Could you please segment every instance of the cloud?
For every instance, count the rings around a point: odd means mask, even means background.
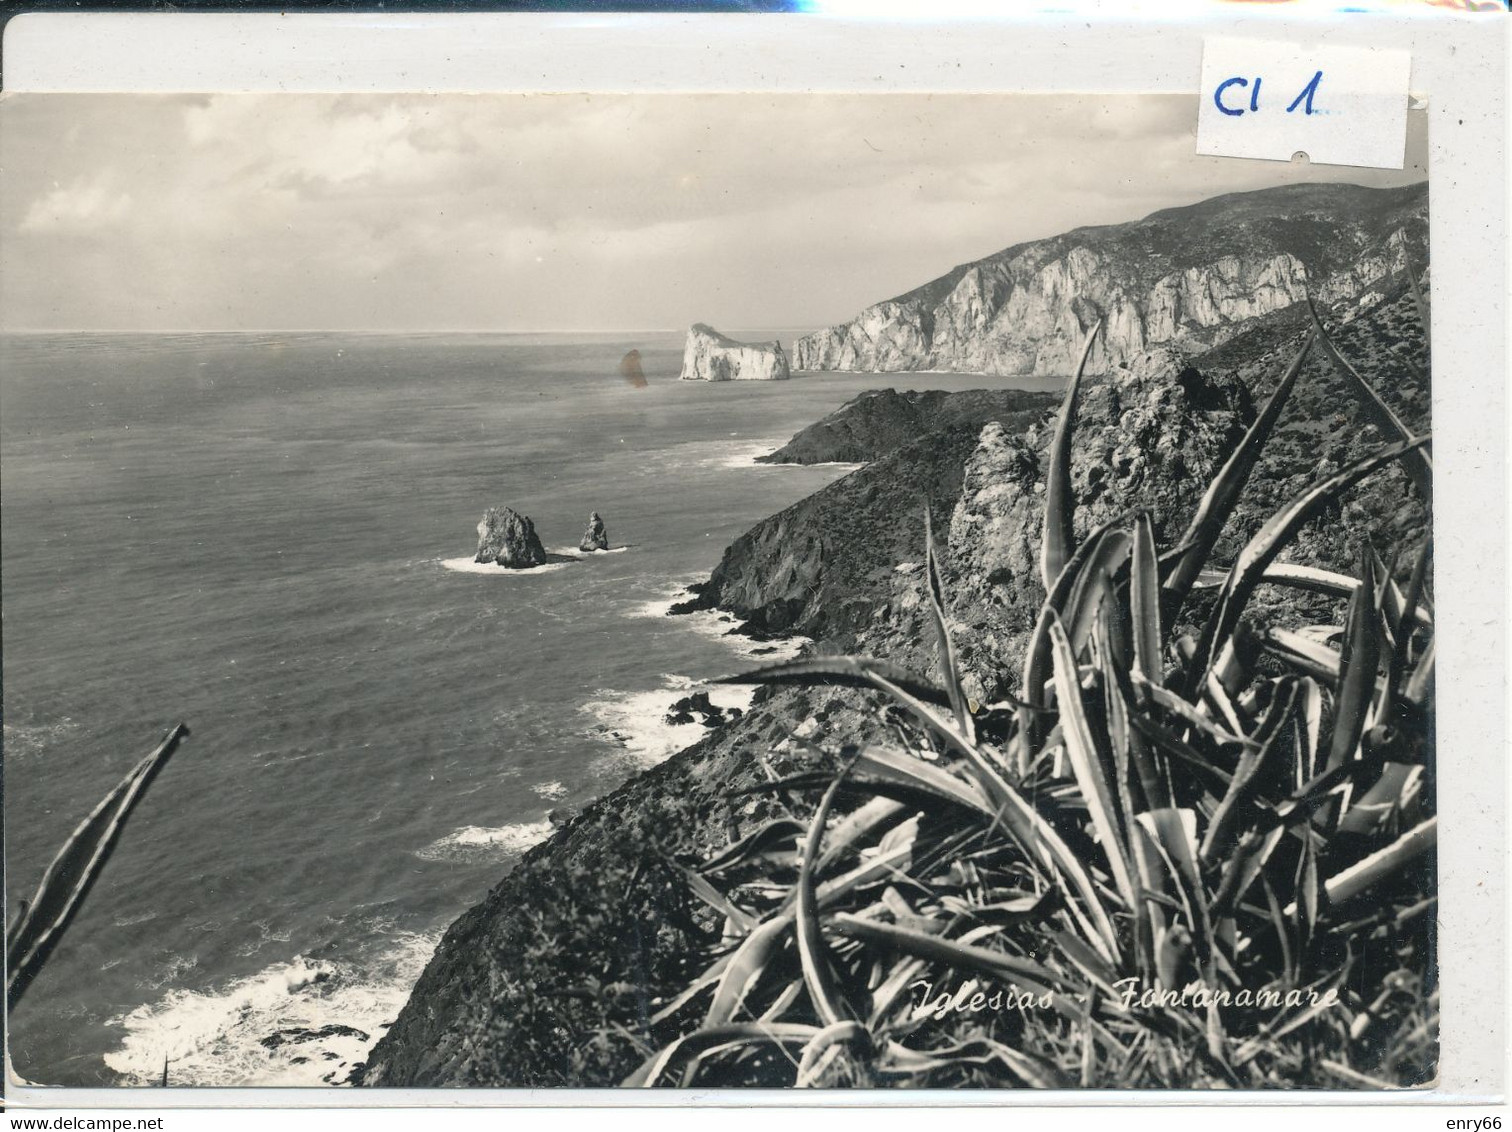
[[[83,178],[69,184],[55,187],[45,195],[32,202],[19,223],[19,231],[26,232],[88,233],[110,226],[124,219],[132,205],[131,195],[114,189],[101,178]]]
[[[1011,244],[1086,224],[1117,222],[1214,194],[1307,176],[1395,183],[1418,178],[1196,157],[1193,143],[1194,99],[1172,96],[814,95],[508,95],[13,96],[0,103],[5,190],[0,199],[0,316],[8,327],[499,329],[673,326],[697,320],[747,327],[820,325]]]

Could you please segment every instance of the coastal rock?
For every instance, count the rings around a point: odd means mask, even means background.
[[[474,561],[482,563],[492,563],[511,568],[520,569],[544,565],[547,560],[546,552],[530,519],[507,506],[489,508],[478,525],[479,540]]]
[[[1060,236],[1015,246],[960,268],[902,296],[874,305],[852,319],[797,340],[793,363],[799,370],[920,371],[1066,375],[1072,372],[1085,331],[1101,318],[1104,328],[1088,362],[1088,373],[1108,372],[1154,345],[1173,344],[1195,353],[1227,341],[1267,317],[1301,302],[1308,288],[1326,306],[1355,299],[1388,281],[1406,265],[1427,263],[1427,185],[1377,190],[1357,186],[1312,184],[1233,194],[1187,207],[1168,209],[1134,223],[1078,229]]]
[[[691,327],[687,337],[681,375],[682,380],[728,381],[735,380],[784,380],[790,377],[789,359],[779,342],[753,344],[741,343],[729,338],[701,322]]]
[[[757,458],[758,463],[781,464],[862,463],[875,460],[930,431],[955,423],[982,423],[988,420],[1002,420],[1018,431],[1057,400],[1053,394],[1017,390],[911,391],[901,392],[891,388],[864,392],[821,420],[799,432],[778,451]]]
[[[279,1030],[258,1040],[260,1044],[269,1049],[276,1049],[286,1044],[298,1044],[321,1040],[332,1037],[349,1037],[361,1042],[367,1042],[370,1036],[363,1031],[345,1024],[333,1023],[317,1028],[297,1027]],[[328,1060],[333,1056],[327,1053]]]
[[[609,549],[609,544],[605,524],[596,511],[591,513],[585,532],[580,541],[579,548],[585,552],[604,551]]]
[[[739,718],[743,712],[738,708],[725,708],[712,702],[707,692],[699,692],[674,701],[665,717],[665,723],[676,725],[699,723],[708,728],[716,728]]]

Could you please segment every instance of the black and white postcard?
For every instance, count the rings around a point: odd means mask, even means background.
[[[1434,255],[1426,114],[1412,112],[1402,170],[1197,156],[1195,94],[648,93],[20,94],[6,96],[0,351],[9,1049],[14,1077],[37,1087],[678,1088],[1373,1091],[1432,1087],[1439,1074],[1433,386]]]

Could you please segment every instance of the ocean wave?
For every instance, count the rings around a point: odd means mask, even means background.
[[[625,761],[638,769],[656,765],[702,738],[710,730],[700,722],[674,723],[667,720],[672,704],[679,698],[698,692],[708,692],[711,703],[725,709],[748,710],[754,693],[753,689],[700,683],[687,677],[674,675],[665,677],[661,687],[647,691],[625,692],[609,689],[598,690],[596,698],[580,708],[596,721],[589,733],[620,748],[618,754],[596,761],[596,769],[602,772],[619,769]]]
[[[151,1086],[161,1083],[166,1058],[170,1084],[201,1086],[321,1086],[346,1084],[351,1072],[396,1017],[439,940],[439,935],[403,934],[365,970],[352,963],[295,957],[213,991],[173,990],[160,1000],[112,1019],[109,1024],[126,1032],[119,1048],[106,1054],[104,1062],[130,1085]]]
[[[56,722],[44,724],[19,724],[8,721],[3,723],[3,744],[6,757],[14,759],[25,758],[44,753],[51,746],[63,742],[69,734],[78,729],[78,725],[71,717],[64,717]]]
[[[541,566],[519,569],[506,567],[493,563],[478,563],[471,556],[440,560],[441,565],[447,570],[461,573],[519,577],[539,575],[553,572],[568,568],[573,562],[549,562]]]
[[[567,795],[568,789],[561,781],[551,781],[550,782],[538,783],[532,786],[532,791],[542,798],[551,801],[559,800]]]
[[[772,466],[757,463],[758,457],[768,455],[778,450],[785,441],[779,440],[763,440],[759,441],[737,442],[725,446],[726,450],[724,454],[709,461],[712,466],[728,468],[758,468]]]
[[[679,624],[710,640],[716,640],[727,647],[736,658],[772,663],[795,658],[807,644],[811,643],[810,639],[799,635],[763,639],[744,632],[747,623],[723,610],[711,609],[676,615]],[[633,604],[627,612],[631,617],[658,618],[670,616],[672,607],[692,599],[693,595],[686,581],[673,588],[668,586],[656,597]]]
[[[416,851],[416,855],[425,860],[462,860],[470,863],[487,862],[503,862],[514,858],[550,836],[553,827],[549,821],[511,824],[499,827],[464,826]]]

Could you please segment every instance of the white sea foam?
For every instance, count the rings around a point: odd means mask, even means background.
[[[554,781],[539,783],[532,786],[533,792],[544,799],[552,801],[561,799],[568,793],[568,789],[561,781]]]
[[[757,464],[758,457],[768,455],[780,448],[785,441],[781,440],[761,440],[757,441],[736,441],[725,446],[726,450],[723,455],[710,461],[713,466],[732,468],[765,467],[769,465]]]
[[[437,944],[439,936],[410,934],[396,937],[391,948],[366,970],[349,963],[296,957],[212,991],[173,990],[159,1001],[110,1020],[125,1033],[119,1048],[105,1055],[105,1063],[132,1085],[151,1086],[161,1083],[165,1057],[171,1085],[218,1086],[323,1086],[343,1083],[395,1018]],[[316,1036],[324,1027],[342,1027],[341,1031]]]
[[[442,560],[441,565],[448,570],[461,573],[516,577],[536,576],[565,569],[574,563],[568,562],[549,562],[540,566],[520,569],[505,567],[495,563],[478,563],[469,556]]]
[[[632,693],[605,688],[580,709],[597,721],[591,733],[619,747],[622,757],[600,761],[599,770],[609,769],[626,760],[636,767],[654,766],[702,738],[710,730],[700,722],[672,723],[667,719],[673,702],[700,690],[709,694],[711,703],[726,709],[748,710],[753,693],[751,689],[719,685],[703,685],[685,677],[668,675],[660,688]]]
[[[486,862],[503,862],[514,858],[551,835],[552,827],[549,821],[511,824],[499,827],[465,826],[416,851],[416,855],[427,860],[463,860],[471,863]]]
[[[576,546],[550,547],[546,549],[549,555],[565,556],[578,559],[592,559],[607,555],[624,553],[632,548],[626,545],[612,546],[605,550],[585,551]]]
[[[735,658],[770,663],[795,658],[810,640],[801,636],[794,636],[761,640],[739,631],[746,624],[731,614],[721,610],[701,610],[676,616],[676,622],[708,639],[718,640],[729,648]],[[691,600],[693,595],[688,588],[689,583],[685,580],[674,587],[669,586],[654,598],[636,603],[627,610],[631,617],[657,618],[669,617],[673,606]]]

